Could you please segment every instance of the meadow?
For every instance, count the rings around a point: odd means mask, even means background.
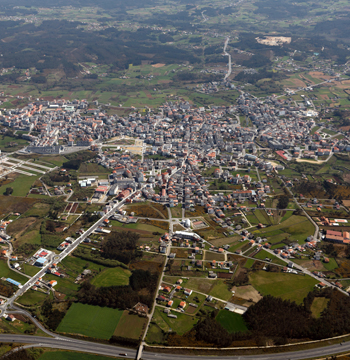
[[[73,303],[65,316],[59,325],[57,329],[58,332],[67,333],[74,333],[96,338],[104,339],[108,339],[112,336],[117,325],[124,311],[103,307],[88,305],[77,303]]]

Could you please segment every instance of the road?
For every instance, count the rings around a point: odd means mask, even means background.
[[[114,204],[113,208],[107,213],[103,216],[94,224],[63,251],[59,255],[55,255],[51,257],[47,265],[43,267],[40,271],[29,280],[20,288],[16,292],[12,297],[1,306],[0,305],[0,310],[5,312],[8,307],[11,306],[16,299],[21,296],[36,283],[39,279],[45,275],[48,268],[52,266],[53,263],[59,263],[67,256],[76,249],[78,245],[82,243],[88,236],[100,226],[103,224],[104,220],[109,218],[110,216],[114,214],[116,210],[123,206],[126,200],[134,195],[136,191],[132,193],[122,201],[117,204]]]
[[[136,358],[136,350],[120,347],[73,339],[65,337],[55,338],[40,337],[27,335],[9,335],[0,334],[0,342],[13,342],[27,344],[33,344],[38,347],[44,347],[98,354],[108,356],[117,356],[126,352],[126,358]],[[236,356],[210,356],[210,360],[220,360],[224,359],[233,360],[297,360],[318,357],[324,358],[326,356],[343,352],[350,351],[350,342],[347,342],[340,346],[340,339],[338,344],[318,348],[293,352],[285,352],[278,354],[264,354],[258,355]],[[205,356],[200,356],[177,354],[168,354],[156,353],[149,350],[143,352],[142,359],[147,360],[167,359],[168,360],[178,360],[199,359]]]
[[[225,75],[224,80],[224,81],[228,79],[231,74],[232,70],[232,62],[231,55],[226,51],[230,37],[227,37],[224,46],[224,51],[223,49],[224,55],[229,57],[228,68],[227,74]]]

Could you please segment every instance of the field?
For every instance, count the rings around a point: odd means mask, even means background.
[[[20,274],[8,268],[6,261],[2,260],[0,260],[0,273],[1,277],[8,278],[10,278],[21,283],[22,285],[28,281],[28,278],[27,278]]]
[[[6,190],[7,187],[12,187],[13,191],[12,196],[26,196],[35,180],[39,177],[41,177],[39,175],[35,176],[18,175],[14,181],[8,184],[4,185],[0,187],[0,194],[3,194]]]
[[[38,291],[29,290],[17,300],[20,304],[27,306],[39,306],[44,302],[48,295]]]
[[[318,281],[310,277],[306,276],[283,273],[273,273],[262,271],[257,271],[249,275],[251,284],[255,289],[259,291],[261,295],[265,296],[270,294],[276,297],[280,297],[284,299],[288,299],[297,303],[301,303],[308,293],[313,290]]]
[[[329,300],[329,299],[322,297],[315,297],[315,298],[312,303],[311,308],[312,313],[314,317],[319,318],[323,310],[327,307]]]
[[[105,307],[105,308],[77,303],[73,303],[65,316],[59,325],[57,329],[58,332],[69,333],[74,333],[96,338],[104,339],[108,339],[112,336],[117,325],[123,313],[122,311]]]
[[[0,143],[0,149],[1,151],[10,152],[17,151],[19,150],[28,144],[28,142],[27,141],[16,137],[8,136],[1,136]],[[16,146],[15,144],[16,142]]]
[[[130,314],[129,315],[128,311],[124,311],[122,316],[114,332],[114,335],[117,336],[135,339],[139,339],[142,334],[143,330],[146,325],[147,319],[143,317],[139,317],[138,315]]]
[[[244,332],[248,330],[248,329],[241,315],[225,310],[220,310],[220,311],[217,316],[216,319],[229,333],[238,332]]]
[[[167,317],[167,313],[166,315],[161,308],[156,307],[152,320],[160,327],[163,331],[168,332],[170,329],[180,335],[182,335],[188,331],[192,329],[193,326],[197,323],[198,319],[194,317],[183,314],[176,312],[177,319]]]
[[[105,269],[100,273],[96,276],[94,278],[91,282],[94,285],[98,287],[104,287],[113,286],[128,285],[129,283],[129,277],[131,276],[131,272],[129,270],[121,268],[122,267],[117,267],[115,268],[111,268]]]

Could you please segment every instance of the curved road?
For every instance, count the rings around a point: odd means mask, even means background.
[[[40,337],[25,335],[7,335],[0,334],[0,342],[13,342],[27,344],[34,344],[32,346],[53,348],[98,354],[109,356],[119,356],[119,354],[127,354],[126,358],[136,358],[136,350],[121,347],[85,341],[65,337],[53,338]],[[235,360],[298,360],[317,357],[323,358],[328,355],[336,354],[342,352],[350,351],[350,341],[341,346],[338,344],[325,347],[294,352],[285,352],[278,354],[269,354],[238,356],[210,356],[210,360],[220,360],[224,359]],[[147,360],[167,359],[168,360],[182,360],[203,358],[203,356],[173,354],[155,353],[151,351],[144,351],[142,355],[142,359]]]

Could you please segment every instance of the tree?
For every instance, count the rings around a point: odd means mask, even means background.
[[[11,187],[7,187],[4,193],[4,195],[8,196],[12,194],[13,192],[13,188]]]
[[[289,197],[284,195],[280,197],[278,202],[277,207],[279,209],[285,209],[288,205],[289,201]]]

